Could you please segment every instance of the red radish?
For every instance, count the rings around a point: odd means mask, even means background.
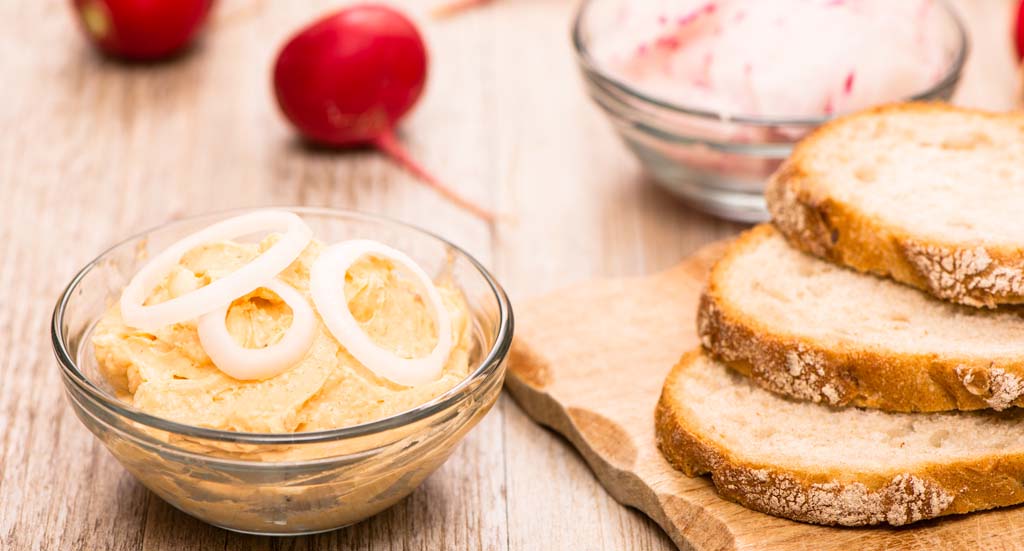
[[[1018,4],[1014,28],[1014,38],[1018,62],[1024,57],[1024,1],[1018,2]]]
[[[136,60],[152,60],[165,57],[177,52],[190,43],[201,27],[210,10],[213,0],[72,0],[72,6],[88,36],[102,51],[117,57]]]
[[[395,126],[421,96],[427,75],[427,54],[423,40],[412,22],[394,9],[382,5],[361,4],[346,8],[312,23],[289,40],[278,54],[273,77],[277,100],[283,112],[300,133],[313,142],[336,147],[371,145],[386,153],[423,181],[463,208],[486,220],[494,219],[492,214],[462,197],[432,176],[409,156],[395,136]]]

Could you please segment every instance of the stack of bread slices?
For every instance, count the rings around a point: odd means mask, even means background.
[[[659,447],[673,466],[692,476],[710,473],[720,494],[752,509],[801,521],[829,525],[902,525],[929,518],[1024,503],[1024,334],[1024,263],[1024,115],[991,114],[936,104],[903,104],[883,107],[839,119],[806,138],[772,178],[765,192],[774,224],[755,227],[734,241],[712,270],[697,315],[703,349],[687,354],[667,377],[655,417]]]

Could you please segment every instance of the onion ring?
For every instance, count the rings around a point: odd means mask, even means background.
[[[441,372],[452,347],[452,333],[450,316],[435,285],[421,267],[405,254],[381,243],[369,240],[352,240],[338,243],[324,250],[310,269],[310,294],[321,318],[330,332],[353,357],[376,374],[404,386],[413,386],[435,380]],[[355,261],[367,255],[385,258],[395,262],[413,275],[418,288],[433,309],[438,332],[438,341],[431,353],[421,358],[403,358],[376,345],[357,323],[349,308],[343,287],[344,276]]]
[[[251,292],[267,283],[285,269],[300,255],[312,238],[312,229],[295,214],[283,211],[268,210],[254,212],[219,222],[184,238],[161,252],[136,273],[124,290],[120,302],[122,318],[127,325],[146,331],[196,318],[215,309],[227,306],[234,300]],[[262,230],[281,231],[285,234],[268,250],[234,272],[192,292],[155,305],[144,306],[143,301],[180,260],[184,254],[198,246],[215,241],[235,238]]]
[[[198,334],[202,347],[218,369],[231,377],[241,380],[261,380],[276,376],[300,360],[309,349],[315,335],[316,320],[312,308],[298,291],[279,279],[275,279],[261,286],[276,293],[292,310],[292,322],[283,338],[277,343],[261,349],[246,348],[238,344],[226,328],[225,321],[230,304],[200,316],[198,324]]]

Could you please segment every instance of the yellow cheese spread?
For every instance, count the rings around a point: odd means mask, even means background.
[[[186,424],[231,431],[277,433],[322,430],[345,427],[387,417],[423,404],[451,389],[469,374],[470,333],[469,314],[463,297],[451,283],[441,282],[436,286],[451,317],[454,346],[438,379],[415,387],[405,387],[378,376],[355,360],[324,326],[318,315],[314,342],[301,361],[279,375],[258,382],[233,379],[216,368],[200,345],[195,319],[148,332],[126,326],[115,304],[98,323],[92,340],[100,369],[120,399],[149,414]],[[430,307],[416,291],[416,285],[389,261],[367,256],[352,266],[344,276],[338,275],[353,316],[375,344],[404,358],[428,355],[437,342],[437,330]],[[189,251],[148,297],[146,305],[156,304],[188,293],[236,270],[270,247],[278,239],[272,235],[257,245],[225,241],[202,246]],[[270,290],[260,289],[231,303],[225,322],[231,336],[248,349],[265,347],[280,341],[291,323],[291,309]],[[277,276],[309,299],[309,270],[323,246],[314,240],[290,267]]]

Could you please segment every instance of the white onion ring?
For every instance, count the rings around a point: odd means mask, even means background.
[[[201,316],[216,308],[225,307],[234,300],[251,292],[270,281],[293,262],[300,255],[312,238],[312,229],[295,214],[283,211],[265,210],[250,213],[216,223],[175,243],[157,255],[135,275],[124,290],[120,302],[122,318],[127,325],[148,331]],[[272,247],[236,271],[190,293],[150,306],[142,305],[145,299],[187,252],[201,245],[220,240],[232,239],[260,231],[279,231],[285,233]]]
[[[218,369],[231,377],[241,380],[261,380],[276,376],[299,361],[309,349],[315,334],[315,317],[312,309],[303,296],[293,288],[279,279],[275,279],[261,286],[274,292],[291,308],[293,315],[291,325],[282,339],[277,343],[262,349],[253,349],[240,346],[228,331],[225,322],[230,304],[219,308],[200,317],[198,324],[198,334],[202,347]]]
[[[310,270],[310,294],[321,318],[330,332],[353,357],[376,374],[404,386],[413,386],[435,380],[441,372],[452,347],[452,336],[450,316],[434,284],[426,273],[413,260],[403,253],[376,241],[366,240],[343,241],[325,249]],[[358,324],[350,310],[344,292],[344,277],[351,265],[367,254],[392,260],[413,275],[421,294],[427,298],[433,310],[438,333],[438,341],[431,353],[424,357],[407,359],[377,346]]]

